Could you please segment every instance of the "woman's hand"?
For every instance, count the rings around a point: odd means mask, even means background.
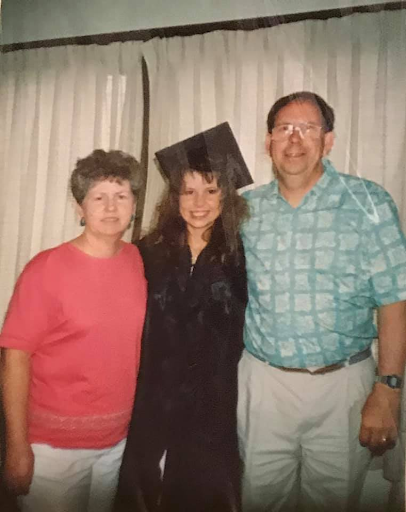
[[[4,470],[4,478],[6,485],[11,492],[16,495],[27,495],[32,481],[34,466],[34,455],[30,444],[26,444],[25,446],[20,446],[16,448],[11,447],[7,447],[7,451],[5,459]]]

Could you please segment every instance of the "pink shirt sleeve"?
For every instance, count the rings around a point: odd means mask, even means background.
[[[0,347],[12,348],[35,353],[45,334],[50,328],[50,319],[55,318],[56,310],[55,298],[52,302],[46,288],[46,282],[50,276],[46,276],[47,256],[46,252],[40,254],[28,263],[17,281],[8,309],[2,331],[0,335]]]

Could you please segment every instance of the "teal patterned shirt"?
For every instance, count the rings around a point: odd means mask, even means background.
[[[246,314],[244,337],[247,350],[257,357],[275,365],[286,367],[319,367],[345,360],[370,346],[376,334],[373,311],[377,307],[406,299],[406,240],[400,228],[396,206],[388,193],[381,187],[371,181],[337,172],[328,160],[324,160],[324,174],[297,208],[293,208],[279,193],[277,180],[243,194],[249,203],[251,215],[241,231],[246,255],[249,298]]]

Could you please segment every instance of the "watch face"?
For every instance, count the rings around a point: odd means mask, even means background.
[[[401,386],[401,379],[400,379],[396,376],[393,375],[388,377],[388,385],[392,388],[400,388]]]
[[[402,378],[396,375],[390,375],[386,376],[381,376],[377,378],[378,382],[380,382],[389,386],[390,388],[395,389],[400,389],[402,385]]]

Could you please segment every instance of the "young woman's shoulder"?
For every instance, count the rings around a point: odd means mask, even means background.
[[[140,240],[137,244],[137,246],[143,259],[146,275],[150,274],[150,272],[155,272],[159,271],[168,260],[170,255],[170,250],[168,246],[162,240],[156,239],[152,237],[147,235]]]

